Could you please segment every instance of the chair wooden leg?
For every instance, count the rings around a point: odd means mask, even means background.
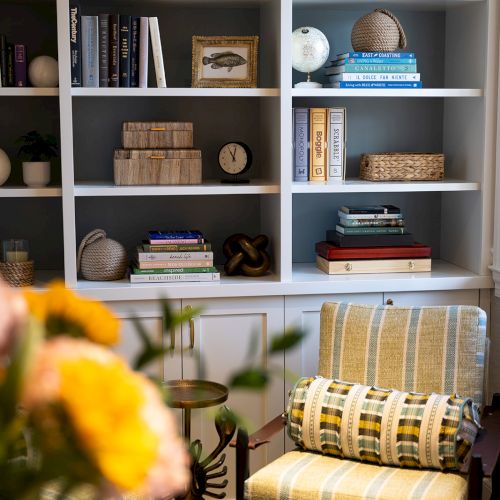
[[[481,456],[477,455],[473,455],[471,461],[469,472],[468,485],[468,500],[481,500],[482,496],[483,469]]]
[[[246,429],[240,427],[238,430],[236,444],[236,500],[243,500],[244,496],[244,482],[249,476],[249,463],[248,434]]]

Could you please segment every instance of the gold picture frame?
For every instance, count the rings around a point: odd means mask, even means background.
[[[257,60],[259,36],[200,36],[194,35],[192,39],[192,87],[203,88],[251,88],[257,86]]]

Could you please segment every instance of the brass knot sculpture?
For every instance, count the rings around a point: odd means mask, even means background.
[[[223,245],[223,252],[227,259],[224,268],[227,275],[235,275],[240,274],[252,277],[258,277],[267,273],[271,265],[270,257],[265,249],[269,242],[269,238],[264,235],[259,235],[253,238],[241,233],[237,233],[227,238]]]

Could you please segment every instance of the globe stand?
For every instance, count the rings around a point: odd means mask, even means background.
[[[309,71],[307,74],[307,81],[303,82],[299,82],[294,85],[295,88],[321,88],[324,86],[320,83],[314,82],[311,81],[311,77]]]

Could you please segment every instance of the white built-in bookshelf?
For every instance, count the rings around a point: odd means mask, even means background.
[[[490,272],[498,62],[498,3],[494,0],[393,0],[382,2],[368,0],[146,0],[139,2],[115,0],[81,0],[82,13],[92,15],[105,12],[159,17],[168,88],[70,88],[68,0],[10,1],[0,2],[0,31],[21,40],[25,32],[29,55],[49,54],[59,59],[60,84],[58,89],[0,88],[0,146],[15,158],[14,139],[32,129],[54,133],[60,137],[61,159],[53,171],[54,182],[44,190],[23,188],[19,172],[0,191],[0,238],[23,237],[29,239],[38,270],[37,284],[55,276],[64,277],[68,286],[107,300],[143,300],[166,296],[174,298],[353,293],[370,291],[484,289],[492,287]],[[92,229],[101,228],[131,251],[150,228],[199,228],[213,242],[216,264],[223,265],[222,243],[231,233],[267,234],[271,239],[272,274],[260,279],[222,276],[220,284],[197,283],[132,285],[125,280],[105,283],[83,281],[77,277],[76,256],[79,241]],[[296,89],[292,85],[304,77],[291,69],[291,31],[306,24],[321,29],[329,39],[332,55],[350,50],[350,30],[357,17],[383,5],[395,12],[406,30],[410,51],[415,52],[425,88],[412,90]],[[343,204],[391,203],[401,207],[414,238],[433,247],[433,271],[428,273],[329,277],[315,268],[314,242],[324,239],[325,231],[335,226],[337,208]],[[113,182],[112,150],[120,145],[120,123],[135,120],[193,121],[195,146],[203,151],[203,184],[195,186],[116,187]],[[345,106],[347,110],[347,180],[334,183],[293,183],[292,160],[292,106],[311,107]],[[257,89],[191,88],[191,35],[260,35]],[[443,151],[447,157],[444,182],[370,182],[358,180],[359,154],[382,151]],[[247,175],[250,184],[222,185],[216,157],[220,146],[231,139],[247,142],[254,152],[254,165]],[[154,73],[150,63],[150,86],[155,84]],[[321,70],[313,78],[326,81]]]

